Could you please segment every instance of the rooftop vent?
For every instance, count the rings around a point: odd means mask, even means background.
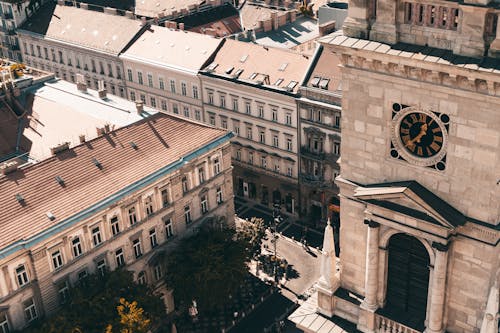
[[[63,143],[51,148],[50,149],[52,155],[56,155],[58,153],[65,151],[69,149],[69,142],[64,142],[66,143]]]
[[[18,192],[15,196],[15,197],[19,204],[20,204],[24,206],[25,204],[25,200],[23,196],[19,193]]]
[[[226,69],[225,73],[228,74],[230,74],[234,69],[233,65],[232,67],[230,67],[227,69]]]
[[[103,169],[103,167],[101,163],[95,158],[93,158],[92,161],[95,166],[101,170]]]
[[[137,144],[136,143],[132,141],[132,142],[129,143],[131,147],[135,150],[139,149],[138,148]]]
[[[49,211],[46,213],[47,218],[51,221],[54,221],[56,217]]]
[[[56,176],[55,179],[59,185],[61,185],[63,187],[65,186],[65,182],[61,176]]]

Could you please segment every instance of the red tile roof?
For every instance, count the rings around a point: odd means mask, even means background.
[[[208,144],[227,135],[226,131],[216,129],[200,124],[188,122],[165,114],[158,114],[141,121],[114,131],[68,150],[34,165],[0,177],[0,249],[22,239],[26,240],[105,199],[132,184]],[[54,177],[59,176],[64,180],[64,186],[59,185]],[[20,204],[16,198],[16,194],[20,194],[24,199],[24,205]],[[94,158],[102,164],[102,170],[92,163]],[[52,222],[47,216],[48,211],[56,217]],[[136,143],[137,149],[132,148],[131,142]]]

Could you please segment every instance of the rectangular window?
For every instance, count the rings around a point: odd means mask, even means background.
[[[131,91],[130,94],[130,100],[132,101],[136,101],[136,95],[134,91]]]
[[[159,77],[159,88],[162,90],[166,89],[165,88],[164,83],[164,79],[161,77]]]
[[[265,156],[261,156],[261,166],[262,168],[266,168],[267,166],[267,160]]]
[[[263,105],[259,105],[258,108],[258,115],[260,118],[264,118],[264,109]]]
[[[45,46],[44,49],[44,55],[46,60],[48,60],[49,59],[48,50]],[[77,68],[80,68],[80,64],[78,56],[76,59],[77,59]]]
[[[164,208],[168,206],[170,201],[169,198],[169,192],[167,188],[163,189],[162,188],[161,193],[162,207]]]
[[[252,140],[252,127],[248,126],[246,129],[247,139]]]
[[[272,121],[277,122],[278,120],[278,113],[277,109],[272,109]]]
[[[148,72],[147,76],[148,82],[148,86],[152,88],[153,88],[153,78],[152,74],[149,74]]]
[[[181,82],[181,94],[184,96],[188,95],[187,94],[187,86],[185,82]]]
[[[213,105],[214,103],[214,98],[213,93],[209,92],[208,95],[208,103],[209,105]]]
[[[58,285],[58,291],[60,305],[66,303],[69,299],[69,285],[67,281],[64,281]],[[1,333],[1,329],[0,331]]]
[[[108,75],[109,77],[113,77],[113,75],[112,64],[108,63],[107,65],[108,71]]]
[[[36,46],[37,50],[37,55],[40,59],[41,57],[41,47],[38,45]],[[62,57],[62,51],[61,53],[61,59]]]
[[[237,137],[238,136],[240,135],[240,131],[239,122],[234,122],[233,129],[233,131]]]
[[[96,73],[94,72],[96,72],[96,68],[95,61],[94,59],[91,59],[91,64],[92,72]],[[52,54],[53,56],[54,58],[54,53]],[[54,59],[53,59],[54,61],[56,60]]]
[[[201,184],[205,182],[205,171],[203,167],[198,169],[199,183]]]
[[[249,152],[248,155],[248,159],[247,163],[252,165],[253,163],[253,152]]]
[[[233,107],[233,111],[236,111],[237,112],[239,108],[239,106],[238,99],[234,98],[232,100]]]
[[[144,271],[140,271],[142,272],[139,272],[137,279],[137,283],[140,284],[144,285],[148,282],[147,281],[146,275]]]
[[[7,316],[5,313],[1,313],[3,314],[0,314],[0,333],[9,333],[10,331],[10,327],[8,321]]]
[[[97,265],[97,272],[102,276],[104,276],[106,272],[107,268],[106,267],[106,261],[103,259],[98,261],[96,267]]]
[[[259,139],[260,143],[266,144],[265,143],[265,132],[263,131],[259,131]]]
[[[220,95],[220,106],[221,108],[225,108],[226,106],[226,104],[225,95]]]
[[[121,267],[125,265],[125,261],[124,254],[122,249],[119,249],[115,251],[115,255],[116,263],[117,267]]]
[[[241,160],[241,150],[237,150],[236,153],[236,160],[239,161]]]
[[[147,196],[144,202],[146,213],[148,215],[149,215],[153,214],[154,210],[153,207],[153,203],[152,196]]]
[[[250,102],[246,101],[248,102],[245,102],[245,110],[246,114],[251,114],[251,106]]]
[[[222,187],[218,187],[216,190],[216,202],[218,205],[222,203],[223,203],[223,196]]]
[[[165,227],[166,237],[167,239],[173,237],[174,233],[173,232],[173,224],[171,219],[170,218],[166,220],[165,219],[164,225],[165,223]]]
[[[113,216],[110,221],[112,233],[113,236],[117,235],[120,231],[119,223],[118,218],[117,216]]]
[[[155,97],[150,97],[150,99],[151,107],[156,108],[157,106]]]
[[[175,93],[176,91],[176,87],[175,80],[170,80],[170,89],[172,93]]]
[[[158,244],[157,240],[156,229],[154,228],[149,231],[149,237],[151,248],[155,248]]]
[[[288,166],[290,167],[287,167],[287,176],[292,177],[292,167]]]
[[[202,196],[200,200],[201,206],[201,212],[202,214],[206,214],[208,211],[208,205],[207,196],[205,195],[203,196]]]
[[[55,271],[63,265],[63,260],[62,255],[60,251],[61,250],[58,250],[52,253],[52,260]]]
[[[213,158],[213,167],[214,175],[218,175],[221,171],[221,167],[219,158],[215,158],[214,160]]]
[[[273,146],[275,147],[279,147],[279,140],[278,135],[273,135]]]
[[[200,110],[195,110],[195,119],[199,121],[201,120],[201,114]]]
[[[192,221],[191,215],[190,206],[185,206],[184,210],[184,214],[185,222],[186,224],[190,224]]]
[[[221,126],[223,129],[227,129],[227,120],[225,118],[221,118]]]
[[[279,173],[280,169],[279,163],[277,162],[275,162],[274,167],[274,172]]]
[[[137,223],[137,217],[136,208],[134,207],[132,207],[128,209],[128,217],[130,225],[135,225],[133,224]]]
[[[160,264],[158,264],[154,266],[154,273],[155,279],[156,281],[160,280],[163,276],[162,269]]]
[[[293,145],[292,140],[291,138],[287,138],[287,149],[288,151],[292,151],[293,149]]]
[[[25,318],[27,322],[31,322],[37,319],[38,317],[36,308],[33,297],[24,303],[24,308]]]
[[[172,104],[173,109],[173,113],[175,114],[179,114],[179,112],[178,105],[174,103],[175,104]]]
[[[334,142],[333,147],[333,154],[336,155],[340,155],[340,142]]]
[[[133,80],[133,76],[132,71],[131,69],[127,69],[127,73],[128,81],[132,82]]]
[[[140,239],[135,239],[134,241],[133,239],[132,245],[134,253],[135,258],[138,258],[142,256],[142,252],[141,243]]]
[[[189,108],[188,106],[184,106],[183,108],[184,112],[184,116],[186,117],[190,117],[190,113]]]
[[[162,99],[161,102],[161,109],[165,111],[167,111],[167,103],[166,101]]]
[[[92,232],[92,239],[94,247],[95,247],[102,243],[102,239],[100,229],[99,227],[94,227],[96,228],[93,228],[91,232]]]
[[[198,91],[198,87],[197,86],[193,86],[192,88],[193,96],[194,99],[198,99],[199,97]]]
[[[116,75],[117,79],[121,79],[121,67],[117,65],[116,68]]]
[[[142,103],[146,104],[146,96],[144,94],[140,94],[140,99],[142,102]]]
[[[82,249],[82,245],[79,237],[75,237],[72,241],[72,251],[73,255],[75,258],[79,256],[83,253]]]
[[[188,181],[186,176],[185,175],[182,179],[182,187],[183,193],[185,193],[189,191]]]
[[[335,117],[335,125],[336,127],[340,127],[340,118],[341,120],[340,114],[336,114]]]
[[[143,79],[142,72],[138,71],[137,73],[138,79],[138,83],[142,85],[143,83]]]
[[[215,115],[211,114],[209,116],[209,124],[213,126],[215,126]]]
[[[84,270],[78,273],[78,278],[79,282],[82,282],[86,277],[87,279],[88,274],[87,270]]]

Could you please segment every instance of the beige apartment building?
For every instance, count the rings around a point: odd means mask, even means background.
[[[298,158],[298,120],[296,100],[300,83],[303,79],[311,60],[299,54],[283,50],[228,39],[217,52],[212,62],[201,71],[206,122],[215,126],[233,131],[236,135],[232,142],[234,171],[234,189],[237,194],[260,202],[266,205],[278,202],[290,213],[296,213],[299,195],[298,186],[299,163]]]
[[[133,101],[142,101],[145,105],[190,119],[203,122],[204,120],[201,82],[198,76],[198,71],[205,66],[221,44],[222,40],[206,35],[158,26],[150,26],[125,52],[120,55],[125,71],[128,98]]]
[[[340,271],[335,271],[335,261],[324,267],[318,287],[318,311],[334,323],[337,316],[354,323],[362,332],[422,332],[433,333],[498,332],[500,265],[500,89],[498,42],[498,1],[467,1],[461,2],[443,1],[428,3],[411,1],[399,2],[385,1],[349,2],[349,16],[344,23],[343,34],[324,37],[321,41],[326,50],[338,54],[341,60],[343,96],[342,105],[342,149],[341,172],[336,182],[340,189]],[[295,317],[297,324],[308,332],[319,332],[317,320]]]
[[[189,230],[215,215],[223,216],[230,224],[233,218],[230,133],[163,114],[157,114],[116,130],[104,131],[101,136],[70,148],[65,144],[54,147],[53,156],[38,163],[19,169],[17,163],[7,162],[0,164],[0,222],[3,230],[0,240],[0,332],[5,333],[25,327],[38,318],[53,313],[68,296],[68,288],[92,273],[102,274],[106,271],[122,267],[132,271],[139,282],[153,284],[158,294],[162,294],[169,312],[174,308],[172,296],[164,282],[166,272],[161,259]]]
[[[301,201],[302,215],[307,217],[308,222],[315,224],[325,223],[327,218],[338,220],[339,205],[338,188],[333,180],[341,173],[339,164],[341,140],[340,130],[341,126],[341,105],[342,89],[340,68],[338,67],[340,60],[336,54],[327,51],[320,45],[316,50],[315,58],[302,85],[299,89],[300,97],[297,101],[298,106],[300,129],[300,170],[299,179],[301,194]]]
[[[118,56],[135,39],[146,29],[146,24],[134,19],[132,13],[110,8],[106,8],[103,13],[88,9],[88,5],[79,2],[78,7],[48,2],[34,15],[27,20],[18,30],[21,51],[25,63],[30,66],[53,72],[58,77],[71,82],[76,82],[76,74],[84,75],[88,87],[99,89],[98,82],[103,80],[105,89],[110,93],[122,97],[126,97],[126,87],[123,66]]]

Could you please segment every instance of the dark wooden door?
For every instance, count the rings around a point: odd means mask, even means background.
[[[427,251],[421,242],[414,237],[401,233],[391,237],[388,248],[389,253],[388,264],[388,271],[387,288],[385,312],[393,317],[398,321],[409,326],[420,330],[423,328],[426,312],[428,288],[429,276],[429,257]]]

